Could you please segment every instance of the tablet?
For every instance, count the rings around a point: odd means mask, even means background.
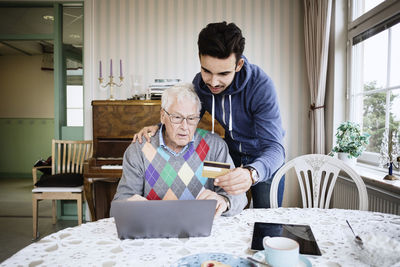
[[[252,241],[251,249],[256,250],[264,250],[262,241],[265,236],[275,237],[279,236],[283,237],[287,237],[297,241],[300,246],[300,253],[308,255],[315,255],[320,256],[321,254],[320,250],[309,225],[282,224],[272,223],[255,222],[254,227]]]

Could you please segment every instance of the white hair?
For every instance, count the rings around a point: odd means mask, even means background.
[[[161,106],[164,110],[168,110],[168,108],[172,105],[175,100],[178,102],[188,99],[190,99],[193,103],[197,105],[197,112],[200,113],[201,107],[201,103],[199,98],[194,89],[194,88],[193,84],[189,83],[179,83],[175,85],[164,90],[161,101]]]

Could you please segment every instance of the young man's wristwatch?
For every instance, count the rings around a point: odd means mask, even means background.
[[[249,170],[252,182],[253,185],[257,183],[259,179],[259,177],[258,173],[256,169],[250,166],[245,166],[242,168],[245,168]]]

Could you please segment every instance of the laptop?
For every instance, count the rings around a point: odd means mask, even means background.
[[[111,216],[114,217],[119,239],[156,238],[169,238],[204,237],[210,235],[217,203],[217,200],[161,200],[139,201],[116,200],[111,202]]]

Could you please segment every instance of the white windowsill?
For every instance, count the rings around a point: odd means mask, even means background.
[[[358,174],[362,177],[366,185],[370,185],[376,188],[380,188],[387,191],[400,195],[400,180],[386,180],[382,179],[389,173],[383,171],[379,169],[365,164],[359,163],[358,162],[354,168]],[[400,178],[400,175],[393,172],[393,173],[396,177]]]

